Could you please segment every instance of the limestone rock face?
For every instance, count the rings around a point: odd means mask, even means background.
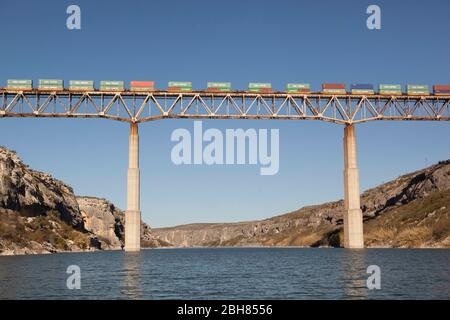
[[[102,243],[102,248],[117,249],[123,247],[125,236],[124,232],[125,218],[125,212],[116,207],[112,203],[105,199],[90,197],[76,197],[84,220],[85,228],[97,236],[99,241]],[[170,244],[162,241],[152,234],[152,229],[145,222],[141,221],[141,245],[143,248],[150,247],[170,246]]]
[[[121,219],[123,212],[115,207],[113,204],[105,199],[90,197],[77,197],[77,201],[83,218],[85,229],[94,234],[109,248],[113,248],[118,249],[122,247],[121,239],[123,239],[123,227]]]
[[[18,157],[15,152],[0,147],[0,208],[9,209],[17,212],[23,216],[36,216],[48,214],[50,212],[56,212],[60,214],[62,220],[79,230],[83,230],[83,219],[78,207],[78,203],[71,187],[47,174],[29,169]]]

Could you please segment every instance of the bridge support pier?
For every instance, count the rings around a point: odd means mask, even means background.
[[[125,213],[125,251],[140,251],[141,214],[140,209],[140,182],[139,159],[139,148],[138,123],[131,123],[130,127],[129,146],[129,164],[127,180],[127,209]]]
[[[362,213],[360,205],[359,174],[357,164],[356,137],[355,128],[353,125],[347,125],[344,130],[344,200],[345,204],[344,219],[344,248],[364,248],[363,233],[363,224]]]

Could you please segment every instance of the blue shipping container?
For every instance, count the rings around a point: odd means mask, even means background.
[[[351,84],[351,87],[349,88],[354,89],[369,90],[373,90],[374,88],[373,84]]]

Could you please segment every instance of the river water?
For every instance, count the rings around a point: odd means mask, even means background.
[[[196,249],[156,249],[144,250],[137,254],[112,251],[85,253],[66,253],[45,255],[0,257],[0,299],[368,299],[450,299],[450,249],[368,249],[360,250],[309,248],[200,248]],[[81,289],[69,290],[66,283],[69,276],[66,272],[69,265],[79,265],[81,278]],[[370,265],[377,265],[380,269],[380,289],[369,290],[365,282],[369,276],[366,269]]]

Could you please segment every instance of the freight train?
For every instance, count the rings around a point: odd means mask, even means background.
[[[321,92],[312,92],[310,84],[306,83],[287,83],[285,92],[291,94],[299,94],[320,93],[330,95],[348,94],[361,95],[383,95],[390,96],[401,95],[420,96],[433,94],[450,96],[450,85],[434,85],[432,93],[428,85],[408,84],[404,93],[400,84],[379,84],[376,91],[373,84],[351,84],[348,92],[345,84],[339,83],[323,83]],[[230,82],[207,82],[207,90],[193,90],[192,82],[170,81],[166,90],[155,89],[155,81],[130,81],[128,89],[125,88],[124,81],[102,80],[100,82],[98,91],[109,92],[121,92],[125,91],[136,92],[149,92],[154,91],[177,92],[189,92],[194,91],[199,92],[203,91],[217,93],[233,92]],[[57,79],[39,79],[37,90],[44,91],[97,91],[92,80],[70,80],[68,88],[64,88],[64,81]],[[33,80],[11,79],[7,81],[6,90],[19,91],[33,90]],[[238,92],[251,93],[274,93],[271,83],[252,83],[248,85],[248,90]]]

